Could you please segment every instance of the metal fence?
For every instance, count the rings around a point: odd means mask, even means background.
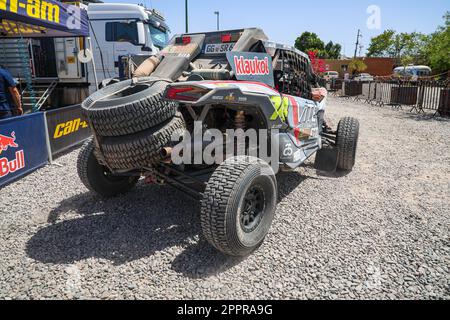
[[[450,117],[450,82],[447,80],[442,81],[428,80],[420,80],[416,81],[404,80],[374,81],[369,82],[349,81],[345,81],[338,79],[333,79],[327,83],[327,89],[333,94],[340,97],[351,98],[373,105],[380,106],[388,105],[397,108],[409,107],[410,111],[414,111],[420,113],[425,113],[425,110],[435,111],[435,115],[439,114],[441,116]]]

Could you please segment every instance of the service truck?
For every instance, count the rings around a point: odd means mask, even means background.
[[[59,107],[81,103],[88,95],[94,92],[105,79],[125,77],[122,71],[121,64],[121,58],[125,56],[141,57],[141,61],[150,56],[158,53],[167,43],[169,39],[169,29],[162,14],[155,10],[151,10],[139,5],[124,3],[91,3],[87,5],[79,3],[80,8],[87,10],[89,20],[90,36],[97,77],[94,77],[94,66],[92,62],[82,63],[78,58],[78,53],[89,45],[89,41],[74,37],[66,38],[38,38],[28,39],[13,37],[4,37],[0,39],[0,64],[7,68],[21,85],[25,110]],[[30,102],[30,92],[25,91],[27,74],[31,75],[33,89],[35,97],[35,103]]]

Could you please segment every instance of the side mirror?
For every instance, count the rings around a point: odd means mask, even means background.
[[[138,44],[144,46],[147,44],[146,41],[146,37],[144,23],[142,22],[137,22],[137,26],[138,40]]]

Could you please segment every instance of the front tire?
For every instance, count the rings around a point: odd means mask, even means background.
[[[337,135],[336,144],[338,151],[338,159],[337,168],[340,170],[349,171],[353,169],[355,162],[356,158],[356,154],[359,136],[359,122],[357,119],[350,117],[344,117],[339,123],[337,131]]]
[[[100,164],[95,156],[95,148],[93,140],[89,139],[83,146],[78,156],[77,167],[78,174],[83,184],[90,190],[104,197],[111,197],[128,192],[135,186],[139,179],[139,177],[133,176],[121,176],[113,175],[108,168]]]
[[[201,202],[201,225],[203,234],[210,244],[223,253],[233,256],[246,256],[258,248],[264,240],[272,223],[276,209],[277,197],[277,186],[275,174],[270,166],[265,162],[259,159],[248,157],[234,157],[226,161],[218,167],[209,180]]]

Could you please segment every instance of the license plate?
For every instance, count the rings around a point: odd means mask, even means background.
[[[224,44],[220,43],[222,44],[207,44],[205,48],[205,54],[222,54],[231,51],[236,43],[228,43]]]

